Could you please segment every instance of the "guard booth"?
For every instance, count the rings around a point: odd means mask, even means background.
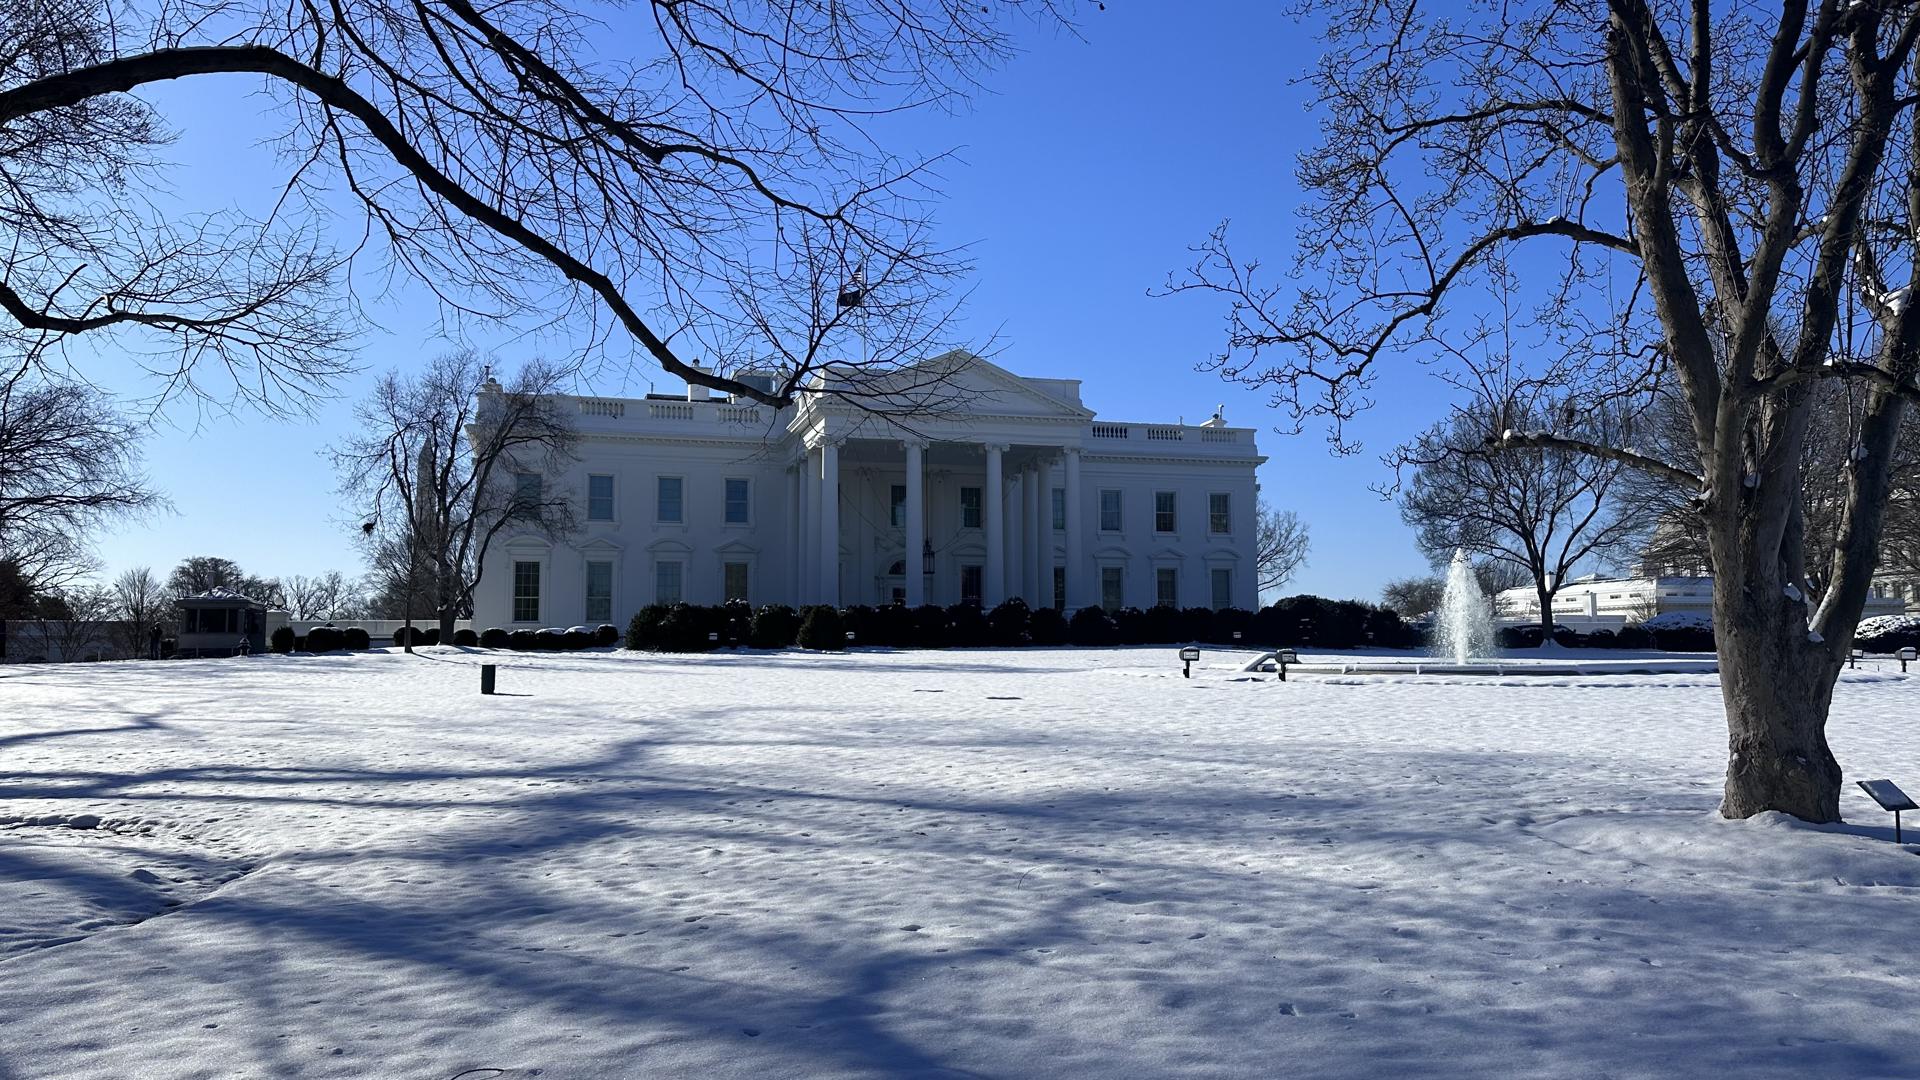
[[[180,610],[180,631],[175,654],[182,657],[224,657],[239,654],[244,640],[250,653],[264,653],[266,648],[265,629],[266,605],[236,592],[217,587],[206,593],[177,599],[176,605]]]

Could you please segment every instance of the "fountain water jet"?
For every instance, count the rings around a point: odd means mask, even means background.
[[[1457,664],[1466,664],[1475,659],[1489,657],[1494,654],[1495,634],[1489,606],[1465,550],[1456,549],[1448,571],[1439,618],[1441,655],[1450,655]]]

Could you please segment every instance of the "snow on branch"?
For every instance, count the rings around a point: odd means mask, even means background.
[[[1533,448],[1566,450],[1618,462],[1632,468],[1697,488],[1704,485],[1705,479],[1699,475],[1633,451],[1586,441],[1558,436],[1542,431],[1520,431],[1507,430],[1496,436],[1489,436],[1485,443],[1492,448],[1502,450]]]

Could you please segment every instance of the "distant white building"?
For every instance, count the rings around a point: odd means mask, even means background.
[[[1700,575],[1680,575],[1610,578],[1591,575],[1569,581],[1560,588],[1553,601],[1555,620],[1575,630],[1614,629],[1659,615],[1692,614],[1711,619],[1713,577]],[[1540,613],[1538,593],[1530,586],[1500,591],[1494,598],[1496,619],[1504,623],[1539,623]],[[1863,617],[1902,613],[1906,605],[1898,598],[1876,595],[1867,601]]]
[[[1257,607],[1255,545],[1258,453],[1253,429],[1230,427],[1218,415],[1199,425],[1104,421],[1082,403],[1079,380],[1021,377],[980,359],[951,353],[915,370],[942,374],[953,407],[896,422],[823,394],[779,412],[744,401],[710,399],[703,388],[690,387],[685,397],[578,398],[579,459],[565,476],[521,476],[520,484],[557,485],[579,498],[579,532],[557,543],[526,529],[494,540],[474,600],[474,626],[506,628],[623,622],[642,606],[655,602],[919,605],[1023,598],[1031,607]]]

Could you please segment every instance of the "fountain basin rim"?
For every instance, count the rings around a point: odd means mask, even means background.
[[[1288,674],[1323,675],[1458,675],[1508,677],[1517,676],[1573,676],[1699,674],[1718,674],[1718,660],[1621,660],[1506,662],[1492,660],[1462,664],[1450,661],[1404,661],[1313,662],[1288,664]]]

